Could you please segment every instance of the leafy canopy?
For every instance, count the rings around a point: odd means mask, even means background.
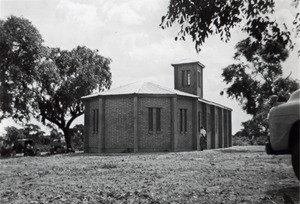
[[[83,46],[79,46],[71,51],[61,50],[57,48],[48,48],[47,58],[42,62],[39,68],[39,77],[37,81],[37,87],[35,91],[36,98],[36,102],[35,106],[38,110],[42,120],[43,121],[47,120],[55,124],[60,128],[69,127],[71,122],[77,117],[83,113],[84,109],[81,97],[85,95],[91,94],[93,90],[97,89],[102,90],[105,88],[109,88],[111,84],[111,76],[109,64],[110,64],[111,60],[103,57],[95,51]],[[67,122],[67,118],[71,119]]]
[[[299,81],[288,78],[282,78],[282,68],[281,64],[288,56],[288,51],[284,47],[284,45],[274,41],[268,41],[265,46],[253,46],[248,38],[236,44],[236,52],[234,58],[237,62],[236,64],[232,64],[223,69],[222,77],[228,86],[225,90],[228,96],[236,99],[247,113],[255,116],[262,111],[264,104],[269,97],[275,94],[279,96],[279,100],[286,101],[291,93],[299,88]]]
[[[98,50],[92,50],[84,46],[79,46],[70,51],[46,47],[42,45],[43,40],[37,29],[27,19],[11,16],[5,21],[0,21],[0,107],[1,115],[0,119],[7,117],[12,117],[16,120],[23,121],[23,119],[28,119],[32,116],[45,123],[54,124],[63,131],[66,141],[67,147],[71,148],[70,127],[72,123],[76,118],[84,113],[84,107],[80,97],[90,94],[97,88],[100,92],[105,88],[110,88],[111,82],[110,64],[111,60],[98,54]]]
[[[95,50],[95,51],[83,46],[79,46],[70,51],[54,48],[48,48],[48,52],[45,59],[44,59],[39,67],[37,85],[35,91],[35,103],[33,107],[35,108],[37,114],[37,118],[42,120],[44,123],[47,121],[57,125],[64,133],[67,145],[70,146],[70,127],[72,123],[76,118],[84,113],[84,105],[81,99],[82,96],[90,94],[96,89],[102,90],[105,88],[110,88],[111,82],[110,64],[111,60],[103,57]]]
[[[43,40],[39,32],[27,19],[11,16],[5,21],[0,20],[0,111],[2,112],[0,119],[11,116],[15,119],[20,119],[29,118],[30,106],[30,102],[32,98],[31,86],[29,85],[34,83],[37,75],[37,66],[40,59],[42,58],[43,48],[42,44]]]
[[[275,4],[273,0],[232,0],[228,1],[220,0],[170,0],[169,6],[166,15],[162,17],[160,26],[164,29],[173,26],[173,24],[180,24],[180,30],[174,40],[180,39],[185,40],[185,36],[189,35],[195,43],[195,49],[200,52],[201,46],[210,35],[219,35],[222,40],[228,41],[231,36],[232,29],[240,25],[241,30],[247,33],[253,42],[257,44],[263,44],[269,40],[273,40],[285,45],[289,45],[292,49],[294,45],[291,40],[291,34],[287,29],[285,23],[284,25],[285,29],[281,29],[274,17],[271,15],[274,11]],[[293,22],[299,35],[300,24],[299,21],[300,16],[299,12]],[[298,6],[299,0],[294,0],[296,8]]]

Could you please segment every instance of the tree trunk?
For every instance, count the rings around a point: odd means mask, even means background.
[[[70,129],[68,128],[64,128],[66,129],[63,129],[65,139],[67,150],[67,151],[72,150],[71,140]]]

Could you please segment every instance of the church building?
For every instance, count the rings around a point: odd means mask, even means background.
[[[166,88],[150,82],[128,84],[117,88],[95,94],[81,97],[85,104],[85,111],[84,122],[85,127],[84,150],[87,153],[136,152],[188,151],[199,150],[200,128],[202,124],[207,133],[207,148],[210,149],[228,147],[232,146],[232,119],[231,115],[232,109],[205,99],[203,97],[203,73],[204,65],[197,61],[188,61],[186,60],[172,65],[174,68],[174,79],[175,89]]]

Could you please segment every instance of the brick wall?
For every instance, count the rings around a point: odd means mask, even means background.
[[[228,146],[231,147],[232,145],[232,115],[231,111],[228,111],[228,125],[229,123],[228,132]]]
[[[213,120],[214,126],[214,137],[215,143],[214,148],[219,148],[219,133],[220,135],[219,128],[219,120],[218,107],[214,106],[214,122]]]
[[[228,122],[228,110],[224,110],[224,147],[228,147],[228,125],[229,127]]]
[[[204,119],[205,113],[203,111],[203,106],[206,105],[201,102],[198,102],[198,106],[197,111],[198,111],[197,116],[197,149],[200,150],[200,140],[201,134],[200,130],[201,132],[200,126],[202,125],[206,130],[205,126],[206,122],[205,124],[205,117]]]
[[[200,96],[202,99],[203,95],[203,71],[201,67],[196,63],[193,63],[189,64],[181,64],[175,65],[174,69],[174,73],[175,79],[174,81],[175,89],[179,90],[196,95]],[[189,70],[190,72],[190,85],[188,86],[183,86],[182,81],[182,71],[184,70]],[[200,74],[200,80],[198,78],[198,71]]]
[[[120,96],[120,97],[105,98],[105,106],[104,110],[105,114],[105,152],[120,152],[125,151],[128,149],[132,150],[134,146],[133,129],[133,97]]]
[[[136,150],[141,152],[160,151],[172,151],[172,144],[174,135],[172,132],[172,108],[171,104],[173,99],[171,97],[143,96],[138,96],[137,101],[137,131],[134,131],[134,100],[133,96],[115,96],[102,99],[96,98],[86,102],[85,125],[85,152],[114,152],[133,151],[134,147],[134,140],[136,143]],[[193,107],[194,99],[179,96],[176,100],[176,108],[175,112],[177,120],[176,126],[174,130],[176,130],[176,151],[186,151],[195,149],[195,144],[197,137],[195,141],[195,135],[199,134],[198,129],[198,114],[195,114],[194,111],[200,112],[200,119],[207,132],[207,145],[208,149],[213,148],[226,147],[231,146],[231,111],[220,108],[213,105],[206,104],[205,102],[200,102]],[[156,132],[155,116],[154,112],[154,130],[149,133],[148,108],[160,108],[161,112],[161,132]],[[93,131],[93,110],[99,109],[99,114],[103,103],[103,115],[104,122],[99,118],[99,132]],[[180,132],[180,109],[187,109],[187,132]],[[133,135],[137,136],[135,140]],[[195,109],[196,105],[199,108]]]
[[[138,100],[138,152],[149,151],[171,151],[171,97],[139,97]],[[159,132],[156,131],[156,124],[154,124],[153,131],[149,132],[148,122],[149,122],[148,112],[148,108],[161,108],[161,131]],[[155,118],[155,110],[154,112],[154,120]]]
[[[192,150],[193,148],[193,137],[192,133],[193,127],[192,115],[193,101],[190,99],[186,98],[178,97],[177,103],[178,109],[177,109],[178,133],[178,143],[177,148],[179,151],[186,150]],[[185,133],[181,133],[180,130],[180,109],[187,109],[187,132]]]
[[[221,148],[223,147],[223,142],[224,144],[223,137],[223,133],[224,135],[223,128],[223,117],[224,117],[222,108],[218,107],[218,113],[219,119],[218,117],[219,123],[218,121],[219,128],[218,126],[219,130],[219,136],[218,134],[219,140],[218,140],[219,142],[218,147]]]
[[[212,124],[211,119],[211,105],[207,104],[203,107],[205,107],[206,113],[206,123],[207,139],[207,149],[211,149],[212,147],[212,129],[211,131],[212,127],[211,129]]]

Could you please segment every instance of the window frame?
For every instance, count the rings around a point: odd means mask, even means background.
[[[181,73],[182,74],[181,77],[181,82],[183,87],[191,86],[191,75],[190,70],[182,70]]]
[[[162,131],[162,108],[160,107],[148,107],[148,131],[150,134],[157,133],[161,133]]]
[[[198,131],[200,134],[201,130],[201,115],[202,115],[200,110],[199,112],[198,110]]]
[[[181,108],[180,110],[179,108],[180,114],[180,118],[179,122],[180,124],[179,123],[180,129],[180,133],[182,134],[186,134],[187,132],[187,109],[185,108]]]
[[[154,118],[153,120],[154,114],[153,108],[154,109],[153,107],[149,107],[148,110],[148,132],[153,132],[154,128],[154,124],[153,122]]]
[[[187,77],[186,81],[187,79],[187,86],[190,86],[191,84],[191,77],[190,70],[186,70],[187,72],[186,76],[187,74],[186,78]]]
[[[201,72],[199,71],[197,72],[198,84],[198,88],[201,88]]]
[[[157,132],[161,132],[162,127],[161,118],[161,108],[157,108],[155,109],[156,113],[155,111],[156,117],[155,115],[156,119],[156,129],[155,127],[156,131]]]
[[[99,109],[92,109],[93,113],[93,134],[97,134],[99,130]]]

